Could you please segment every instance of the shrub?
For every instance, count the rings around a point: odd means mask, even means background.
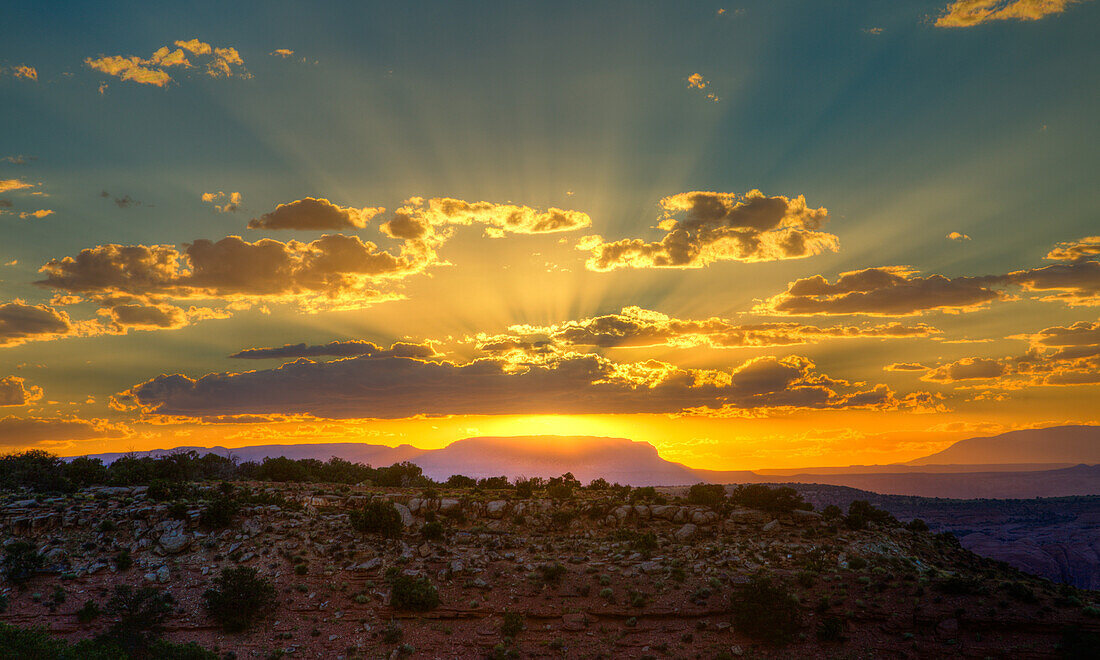
[[[1006,592],[1008,596],[1016,600],[1027,603],[1037,603],[1038,599],[1032,589],[1024,584],[1019,582],[1007,582],[1002,585],[1002,589]]]
[[[437,590],[427,577],[416,578],[401,574],[392,579],[391,606],[398,610],[421,611],[429,611],[439,606],[440,600]]]
[[[836,520],[843,517],[843,513],[839,506],[831,504],[823,508],[822,513],[824,520]]]
[[[865,500],[855,500],[850,503],[847,517],[845,521],[846,525],[853,530],[862,529],[866,526],[866,523],[874,523],[887,526],[895,526],[899,524],[896,518],[888,512],[875,507]]]
[[[448,478],[445,483],[448,487],[457,488],[472,488],[476,486],[476,480],[470,477],[463,475],[455,474]]]
[[[631,541],[631,548],[638,552],[647,558],[658,548],[658,542],[655,533],[651,531],[641,533],[637,533]]]
[[[539,579],[545,583],[550,584],[559,584],[566,572],[566,568],[559,563],[555,563],[551,564],[545,564],[539,565],[536,569]]]
[[[749,636],[773,644],[782,644],[791,641],[801,626],[801,614],[798,600],[784,585],[763,574],[756,574],[747,584],[741,585],[731,599],[734,623],[737,629]]]
[[[437,521],[425,523],[421,531],[421,534],[424,539],[429,540],[438,541],[443,539],[445,535],[445,530],[443,525]]]
[[[146,497],[154,501],[167,501],[177,499],[183,496],[186,487],[180,483],[173,483],[163,479],[154,479],[149,482],[146,492]]]
[[[229,496],[221,495],[208,503],[202,510],[200,514],[200,525],[208,529],[222,529],[228,527],[232,524],[234,516],[238,513],[240,505]]]
[[[851,556],[848,561],[848,566],[850,570],[858,571],[866,568],[868,564],[867,560],[861,557],[857,556]]]
[[[171,612],[175,602],[171,595],[152,587],[144,587],[137,589],[128,585],[117,585],[114,590],[114,594],[106,605],[106,613],[118,619],[105,634],[104,639],[116,644],[129,655],[148,658],[148,650],[160,637],[163,631],[163,623]]]
[[[505,637],[515,638],[525,627],[525,617],[522,613],[506,610],[503,615],[503,620],[501,628],[501,634]]]
[[[726,495],[724,486],[716,484],[709,484],[699,483],[690,487],[687,497],[688,504],[706,506],[716,509],[721,507],[725,499]]]
[[[77,620],[81,623],[89,623],[97,618],[101,612],[97,603],[92,600],[87,600],[83,606],[76,612]]]
[[[843,640],[844,622],[839,616],[827,616],[822,619],[817,628],[816,635],[819,640],[827,642],[838,641]]]
[[[906,529],[912,532],[925,532],[929,531],[928,525],[921,518],[915,518],[905,525]]]
[[[204,592],[203,596],[208,613],[228,632],[240,632],[248,629],[257,621],[271,612],[276,607],[275,590],[268,580],[258,576],[254,568],[239,567],[230,569],[223,569],[219,577],[214,580],[215,587]]]
[[[397,538],[402,534],[403,524],[400,514],[392,502],[384,501],[380,502],[369,502],[360,510],[351,512],[350,517],[352,529],[369,534],[376,534],[384,538]]]
[[[744,484],[736,487],[730,495],[730,500],[735,504],[746,507],[774,513],[788,513],[796,509],[802,509],[808,506],[799,493],[792,488],[788,487],[771,488],[763,484]]]
[[[113,559],[115,565],[118,571],[123,572],[127,571],[133,566],[133,560],[129,553],[129,551],[124,549],[119,552]]]
[[[565,483],[556,483],[551,485],[547,489],[547,493],[550,498],[556,500],[565,500],[573,498],[573,487]]]
[[[37,548],[34,544],[24,541],[17,541],[4,546],[3,561],[3,568],[4,574],[8,581],[16,585],[22,585],[30,579],[44,564],[44,557],[38,553]]]
[[[973,577],[969,578],[957,575],[935,582],[934,587],[939,591],[946,594],[955,595],[974,595],[986,593],[986,588],[983,582],[980,578]]]
[[[399,622],[391,620],[383,630],[382,633],[382,639],[385,644],[397,644],[403,637],[403,628]]]
[[[488,490],[498,490],[511,489],[513,486],[505,476],[498,476],[479,479],[477,482],[477,487]]]
[[[533,479],[523,479],[515,481],[516,495],[522,499],[528,499],[533,497],[537,482]]]
[[[568,528],[575,518],[575,512],[564,510],[557,510],[552,513],[550,521],[553,528],[560,530]],[[553,485],[550,489],[554,489]]]

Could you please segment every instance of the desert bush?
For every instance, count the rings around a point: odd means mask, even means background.
[[[128,571],[133,565],[133,560],[128,550],[123,549],[112,559],[118,571],[123,572]]]
[[[25,541],[16,541],[4,547],[2,563],[4,575],[9,582],[16,585],[24,585],[44,564],[44,557],[38,553],[37,547],[33,544]]]
[[[113,643],[131,656],[142,657],[153,657],[148,654],[150,649],[163,633],[163,623],[171,612],[175,602],[171,595],[152,587],[135,588],[129,585],[117,585],[111,598],[106,605],[106,612],[117,619],[103,636],[104,641]]]
[[[566,483],[555,483],[547,486],[547,494],[551,499],[558,500],[565,500],[573,498],[573,487]]]
[[[350,512],[350,519],[352,528],[358,531],[369,534],[376,534],[384,538],[396,538],[401,535],[403,528],[401,516],[392,502],[384,501],[382,502],[369,502],[361,510]]]
[[[655,487],[649,486],[645,487],[636,487],[630,491],[630,495],[629,498],[631,503],[642,501],[656,501],[659,497]]]
[[[555,584],[560,583],[566,572],[566,568],[558,562],[550,564],[542,564],[536,567],[536,571],[540,580],[545,583],[550,584]]]
[[[441,522],[433,521],[425,524],[421,530],[421,534],[424,539],[429,540],[438,541],[443,539],[445,535],[445,529]]]
[[[976,595],[986,593],[987,589],[981,578],[971,577],[966,577],[957,575],[936,581],[933,585],[935,589],[943,593],[951,595]]]
[[[839,519],[843,516],[843,512],[840,507],[834,504],[830,504],[823,508],[821,512],[824,519],[830,521]]]
[[[208,503],[201,511],[199,521],[201,526],[208,529],[222,529],[230,526],[241,505],[228,495],[220,495]]]
[[[550,523],[553,528],[559,530],[564,530],[568,528],[575,518],[575,514],[573,511],[563,510],[558,510],[551,513]]]
[[[915,518],[905,525],[906,529],[912,532],[925,532],[929,531],[928,525],[921,518]]]
[[[600,477],[590,481],[586,488],[593,491],[602,491],[610,489],[611,485],[604,478]]]
[[[805,509],[810,507],[798,492],[789,487],[771,488],[763,484],[743,484],[736,487],[729,497],[732,504],[774,513],[788,513],[796,509]]]
[[[698,483],[690,487],[687,496],[688,503],[691,504],[710,507],[716,509],[720,508],[725,500],[726,494],[724,486],[717,484],[710,484]]]
[[[382,631],[382,639],[385,644],[396,644],[402,640],[404,632],[403,628],[399,622],[391,620]]]
[[[471,488],[475,487],[477,483],[475,479],[464,475],[455,474],[450,476],[445,483],[446,486],[454,488]]]
[[[731,599],[734,624],[738,630],[753,638],[773,644],[783,644],[792,640],[801,626],[801,615],[799,601],[783,584],[764,574],[756,574],[748,583],[739,586]]]
[[[636,533],[631,540],[631,548],[640,553],[647,558],[658,548],[658,542],[655,533],[651,531]]]
[[[855,530],[864,529],[869,522],[885,526],[896,526],[900,524],[895,517],[888,512],[875,507],[865,500],[855,500],[850,503],[845,523],[848,528]]]
[[[98,605],[95,601],[89,599],[85,603],[76,613],[77,619],[80,623],[89,623],[97,618],[102,613]]]
[[[276,607],[275,590],[270,581],[258,576],[254,568],[241,567],[229,569],[223,569],[219,577],[214,580],[214,588],[206,590],[203,595],[207,611],[227,632],[239,632],[249,629],[256,622],[271,612]]]
[[[844,620],[837,616],[826,616],[820,622],[816,631],[816,635],[819,640],[826,642],[841,641],[844,636]]]
[[[509,610],[506,610],[503,615],[503,620],[501,628],[501,636],[513,638],[525,629],[525,617],[522,613]]]
[[[440,602],[438,591],[428,578],[424,577],[415,578],[404,574],[400,574],[392,579],[391,606],[398,610],[421,611],[429,611],[439,606]]]
[[[1006,593],[1010,597],[1016,600],[1027,603],[1034,603],[1038,602],[1038,598],[1032,589],[1023,583],[1017,582],[1006,582],[1000,586]]]
[[[506,476],[498,476],[496,477],[482,478],[477,481],[477,487],[488,490],[501,490],[514,488]]]
[[[848,568],[854,571],[858,571],[863,569],[867,567],[868,563],[866,559],[858,556],[853,556],[848,559]]]

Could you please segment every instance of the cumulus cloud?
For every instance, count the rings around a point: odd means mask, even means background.
[[[632,306],[623,308],[621,312],[549,326],[516,325],[509,328],[517,337],[483,335],[478,338],[480,347],[487,351],[509,351],[520,347],[520,340],[535,349],[549,345],[572,346],[594,346],[606,348],[623,348],[656,346],[725,348],[786,346],[818,342],[827,339],[856,338],[892,338],[927,337],[940,333],[937,329],[923,324],[907,325],[896,323],[874,325],[870,324],[822,327],[791,322],[740,324],[717,318],[698,320],[677,319],[655,311]],[[532,343],[532,337],[545,338],[545,344]]]
[[[128,296],[143,304],[162,299],[223,299],[234,301],[296,302],[305,310],[360,308],[395,296],[376,287],[422,271],[436,260],[429,240],[407,241],[396,255],[355,236],[325,235],[308,243],[263,239],[251,243],[235,235],[216,241],[201,239],[185,245],[183,252],[170,245],[104,245],[82,250],[77,256],[50,260],[39,271],[45,275],[38,285],[70,293],[83,295],[109,306],[117,296]]]
[[[590,271],[609,271],[618,268],[700,268],[717,261],[736,261],[753,262],[799,258],[837,249],[839,241],[835,235],[818,231],[828,217],[826,208],[809,209],[803,196],[789,198],[781,196],[767,197],[757,189],[744,194],[708,192],[687,192],[664,198],[659,202],[664,214],[657,227],[667,232],[659,241],[648,242],[642,239],[624,239],[608,242],[600,235],[584,237],[576,247],[592,254],[585,264]]]
[[[187,314],[180,308],[170,305],[121,304],[103,309],[104,313],[109,316],[112,323],[122,328],[153,329],[175,329],[188,325]]]
[[[432,198],[427,200],[413,196],[397,212],[395,218],[384,225],[384,229],[392,236],[403,236],[411,232],[415,232],[426,223],[437,227],[451,225],[462,226],[483,225],[486,236],[497,238],[503,237],[506,233],[525,234],[538,234],[570,231],[590,226],[592,221],[586,213],[552,207],[544,211],[526,206],[493,203],[484,201],[472,202],[451,198]]]
[[[951,383],[965,380],[986,379],[998,378],[1005,373],[1005,366],[998,360],[979,358],[963,358],[963,359],[932,369],[922,377],[922,380],[934,382]]]
[[[17,79],[36,81],[38,80],[38,73],[35,67],[23,64],[15,65],[7,69],[11,76]],[[6,71],[0,66],[0,75]]]
[[[18,216],[22,219],[31,219],[29,218],[41,219],[53,214],[55,211],[48,209],[41,209],[31,212],[21,212]]]
[[[45,305],[28,305],[19,300],[12,302],[0,304],[0,346],[11,346],[34,340],[52,339],[57,337],[76,333],[77,329],[66,313]]]
[[[386,357],[431,358],[439,355],[430,343],[421,343],[395,342],[387,349],[369,341],[359,340],[335,341],[323,345],[287,344],[281,347],[257,348],[245,349],[229,356],[230,358],[249,359],[289,359],[323,357],[335,357],[339,358],[360,357],[382,358]]]
[[[43,388],[36,386],[27,387],[24,378],[16,376],[0,377],[0,406],[22,406],[37,401],[43,397]]]
[[[29,183],[21,179],[15,178],[17,179],[0,179],[0,193],[25,189],[34,187],[37,184]]]
[[[205,74],[212,77],[249,76],[237,51],[232,47],[218,48],[197,39],[174,42],[175,49],[168,46],[161,47],[148,58],[136,56],[102,55],[96,58],[89,57],[84,60],[86,66],[101,73],[126,81],[163,87],[171,83],[173,79],[169,71],[173,67],[184,69],[201,68]],[[194,63],[188,58],[187,51],[196,59]]]
[[[339,230],[344,229],[363,229],[369,220],[385,211],[383,207],[365,208],[341,207],[323,198],[319,199],[307,197],[303,199],[278,205],[274,211],[265,214],[258,218],[253,218],[248,224],[249,229]]]
[[[213,204],[216,211],[220,213],[228,213],[237,212],[241,210],[243,199],[241,193],[237,192],[231,192],[227,193],[219,191],[215,192],[202,193],[201,198],[203,202]]]
[[[969,241],[972,239],[969,235],[961,233],[956,231],[953,231],[946,235],[949,240],[958,241]]]
[[[663,362],[619,363],[594,355],[573,353],[525,362],[493,357],[464,362],[396,357],[358,357],[318,363],[303,358],[272,369],[235,373],[211,373],[196,379],[179,374],[158,376],[114,396],[115,407],[137,409],[147,414],[193,417],[245,414],[303,414],[323,418],[399,418],[417,415],[502,414],[663,413],[720,414],[727,409],[818,408],[880,408],[907,405],[883,385],[860,392],[852,384],[820,374],[810,360],[798,356],[753,358],[729,370],[682,369]]]
[[[24,417],[11,415],[0,419],[0,446],[13,447],[23,447],[47,443],[57,443],[102,438],[120,438],[129,436],[132,432],[124,425],[113,423],[103,419],[84,419],[76,417]]]
[[[831,283],[820,275],[799,279],[789,285],[787,291],[770,299],[758,307],[757,311],[785,315],[835,315],[858,314],[876,316],[904,316],[921,314],[929,310],[958,311],[973,310],[1005,297],[1003,293],[990,287],[1004,281],[1004,277],[965,277],[949,278],[939,275],[921,276],[907,267],[876,267],[841,273],[836,282]]]
[[[916,371],[925,371],[930,368],[920,363],[907,362],[909,363],[893,363],[884,367],[884,370],[889,371],[897,371],[901,372]]]
[[[1090,306],[1100,304],[1100,261],[1093,260],[1100,255],[1100,237],[1087,237],[1078,241],[1060,243],[1046,255],[1047,259],[1068,262],[1037,268],[1010,272],[1007,276],[1008,281],[1028,291],[1049,292],[1043,299],[1061,301],[1073,306]]]
[[[1064,12],[1076,0],[957,0],[945,8],[944,12],[934,24],[938,27],[969,27],[991,21],[1008,20],[1035,21],[1050,15]]]

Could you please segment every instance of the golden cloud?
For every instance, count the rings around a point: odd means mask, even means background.
[[[275,210],[253,219],[247,225],[249,229],[339,230],[344,229],[363,229],[369,220],[385,211],[383,207],[364,208],[342,207],[322,198],[307,197],[300,200],[278,205]]]
[[[37,401],[43,397],[43,388],[36,386],[27,387],[24,378],[16,376],[0,377],[0,406],[22,406]]]
[[[167,46],[162,46],[147,59],[138,56],[102,55],[97,58],[88,57],[84,61],[89,68],[123,80],[163,87],[173,81],[168,71],[171,67],[195,68],[184,51],[190,52],[198,64],[203,66],[205,74],[214,77],[250,77],[238,52],[232,47],[220,48],[196,39],[185,41],[176,41],[174,50]]]
[[[667,232],[660,241],[650,242],[639,239],[624,239],[608,242],[600,235],[584,237],[576,248],[593,254],[585,264],[590,271],[608,271],[620,268],[700,268],[718,261],[756,262],[800,258],[838,249],[838,240],[835,235],[817,230],[829,218],[826,208],[810,209],[803,196],[791,198],[781,196],[767,197],[757,189],[744,194],[708,192],[687,192],[664,198],[659,202],[664,214],[657,227]]]
[[[1076,0],[957,0],[948,6],[934,24],[938,27],[969,27],[991,21],[1006,20],[1036,21],[1049,15],[1063,13]]]

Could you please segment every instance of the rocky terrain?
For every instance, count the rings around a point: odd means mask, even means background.
[[[112,623],[109,614],[82,623],[76,612],[88,601],[103,603],[117,584],[150,585],[170,593],[177,602],[165,626],[170,640],[196,642],[227,657],[246,658],[687,657],[1054,657],[1100,629],[1097,594],[1053,584],[967,552],[950,537],[883,524],[854,531],[840,520],[802,509],[780,514],[738,507],[687,505],[680,490],[617,492],[580,490],[555,500],[541,494],[520,499],[515,490],[390,488],[313,484],[239,483],[232,489],[199,484],[185,496],[154,500],[146,487],[92,487],[66,495],[29,497],[11,492],[0,499],[0,527],[6,547],[17,541],[33,542],[45,563],[23,586],[4,583],[2,622],[23,627],[39,625],[68,640],[88,639]],[[226,634],[204,611],[202,595],[221,568],[250,566],[276,587],[276,606],[250,631]],[[349,514],[374,501],[393,502],[402,522],[395,539],[353,530]],[[394,601],[395,581],[402,575],[427,585],[439,598],[417,612]],[[766,639],[741,618],[753,607],[791,628],[786,639]],[[748,587],[765,575],[783,596],[757,602]],[[228,520],[210,522],[210,503],[232,497],[237,504]]]

